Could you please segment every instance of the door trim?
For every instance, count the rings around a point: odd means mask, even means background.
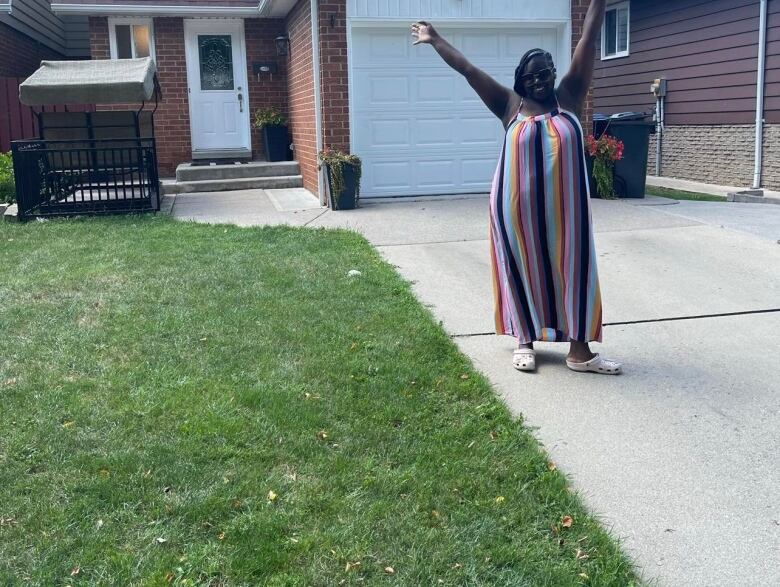
[[[250,118],[250,103],[244,19],[204,19],[184,19],[184,45],[188,92],[187,92],[190,123],[190,138],[192,158],[196,159],[225,157],[229,158],[252,157],[252,138]],[[193,111],[193,106],[191,98],[191,88],[196,80],[193,79],[194,67],[190,38],[192,34],[203,33],[212,33],[222,25],[227,25],[233,28],[238,37],[239,53],[242,63],[240,68],[234,66],[234,74],[238,80],[237,72],[240,72],[243,89],[245,107],[242,120],[246,130],[246,144],[238,148],[216,149],[196,149]]]

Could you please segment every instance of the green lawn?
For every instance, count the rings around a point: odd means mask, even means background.
[[[163,216],[0,224],[0,585],[201,585],[222,586],[445,585],[550,586],[638,584],[630,564],[614,540],[587,513],[526,428],[512,416],[398,276],[361,237],[347,232],[282,228],[256,229],[177,223]],[[347,278],[349,269],[362,270],[362,277]]]
[[[683,191],[664,187],[647,185],[645,190],[647,194],[657,196],[680,200],[701,201],[724,202],[728,201],[725,197],[709,194],[695,192]]]

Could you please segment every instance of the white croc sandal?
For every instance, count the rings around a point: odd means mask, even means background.
[[[604,359],[597,353],[590,361],[579,363],[567,360],[566,363],[569,369],[579,372],[589,372],[608,375],[619,375],[622,371],[621,364],[614,361]]]
[[[517,370],[524,371],[535,371],[536,367],[535,358],[536,354],[533,349],[525,348],[520,348],[513,351],[513,365]]]

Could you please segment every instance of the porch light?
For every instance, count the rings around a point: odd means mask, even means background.
[[[289,53],[289,47],[290,43],[289,36],[285,34],[275,37],[275,43],[278,56],[287,56]]]

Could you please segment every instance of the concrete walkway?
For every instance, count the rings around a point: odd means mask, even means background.
[[[365,202],[360,210],[334,213],[316,209],[284,211],[261,191],[226,194],[178,196],[173,209],[174,217],[243,224],[288,223],[301,226],[354,228],[364,234],[413,286],[460,347],[489,378],[512,411],[523,416],[590,506],[621,539],[647,576],[661,585],[722,586],[772,586],[780,584],[780,377],[776,370],[780,349],[780,206],[688,202],[677,204],[661,198],[631,201],[592,201],[605,311],[605,338],[595,350],[624,363],[625,375],[613,378],[569,372],[564,365],[565,346],[541,343],[538,373],[520,373],[511,368],[512,339],[493,335],[487,232],[486,196]]]

